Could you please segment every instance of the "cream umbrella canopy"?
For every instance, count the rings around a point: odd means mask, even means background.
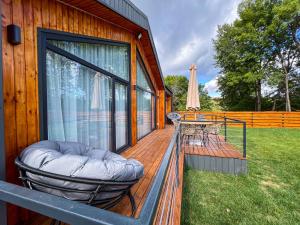
[[[190,76],[188,89],[187,100],[186,109],[196,111],[194,110],[199,110],[200,108],[199,94],[197,77],[196,72],[197,68],[195,64],[192,64],[190,68]]]

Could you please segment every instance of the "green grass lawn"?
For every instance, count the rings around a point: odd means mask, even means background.
[[[203,224],[257,224],[261,225],[270,224],[289,224],[293,225],[300,224],[300,129],[256,129],[252,128],[247,130],[247,144],[248,174],[245,176],[238,176],[216,173],[199,171],[187,168],[185,171],[182,213],[182,224],[188,225]]]

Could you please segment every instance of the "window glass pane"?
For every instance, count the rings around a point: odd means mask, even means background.
[[[129,80],[129,57],[128,48],[125,46],[119,46],[104,44],[93,44],[77,42],[57,41],[52,40],[48,42],[72,54],[85,60],[86,61],[115,75],[126,80]]]
[[[155,99],[154,95],[151,96],[152,102],[152,129],[155,129]]]
[[[151,107],[152,109],[151,100],[151,94],[149,93],[138,89],[137,92],[137,117],[138,135],[138,139],[142,138],[142,137],[151,132],[152,129],[150,128],[152,127],[151,120]]]
[[[147,75],[140,64],[140,63],[137,59],[137,85],[149,91],[151,91],[151,87],[147,79]]]
[[[111,113],[112,95],[111,90],[112,83],[111,78],[55,53],[47,50],[46,57],[47,89],[47,104],[48,126],[48,137],[50,140],[65,141],[71,141],[83,143],[98,148],[111,150]]]
[[[123,146],[128,144],[128,135],[127,128],[128,124],[127,105],[127,86],[117,83],[115,85],[115,111],[116,131],[116,149],[118,149]]]

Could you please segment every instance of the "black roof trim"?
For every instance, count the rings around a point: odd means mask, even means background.
[[[147,30],[150,38],[152,48],[157,62],[162,82],[164,83],[163,75],[159,61],[157,52],[155,46],[151,30],[148,18],[143,12],[139,9],[129,0],[98,0],[98,2],[114,11],[115,12],[129,20],[135,24]]]
[[[166,93],[170,96],[173,96],[173,92],[172,91],[169,87],[165,85],[165,89]]]

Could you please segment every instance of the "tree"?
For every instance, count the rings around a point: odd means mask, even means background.
[[[286,111],[291,111],[290,93],[289,84],[292,75],[294,75],[297,73],[297,69],[300,63],[300,53],[297,42],[296,37],[296,33],[297,29],[300,25],[300,4],[299,0],[285,0],[283,1],[278,1],[278,4],[274,4],[272,12],[273,17],[271,23],[267,28],[265,37],[268,41],[270,48],[269,47],[270,55],[270,61],[273,68],[276,69],[282,73],[282,79],[285,86],[285,97]]]
[[[238,11],[239,15],[239,19],[235,20],[233,24],[225,24],[219,27],[217,37],[214,41],[216,52],[215,58],[216,64],[221,70],[221,75],[219,81],[219,87],[222,97],[222,102],[228,104],[230,108],[239,108],[246,103],[252,102],[254,97],[255,110],[260,111],[264,102],[262,98],[262,83],[267,83],[269,79],[276,80],[271,76],[278,76],[277,83],[277,87],[282,81],[285,85],[286,110],[291,111],[289,95],[289,83],[291,79],[291,74],[296,74],[300,58],[296,35],[299,25],[299,20],[300,4],[299,0],[244,0],[239,6]],[[251,110],[253,107],[246,107]],[[239,97],[234,98],[235,95]]]
[[[202,111],[212,111],[213,109],[214,103],[212,99],[209,95],[207,89],[206,91],[204,85],[200,84],[199,84],[198,88],[200,97],[200,107]]]
[[[182,111],[186,110],[186,103],[187,99],[188,85],[189,81],[188,80],[185,76],[175,75],[169,75],[165,77],[165,84],[170,88],[173,93],[173,104],[176,111]],[[200,84],[199,85],[199,90],[201,110],[205,111],[209,111],[212,110],[213,104],[211,97],[209,96],[207,91],[205,90],[204,89],[204,85]]]
[[[173,93],[173,105],[175,110],[178,111],[184,111],[186,106],[186,102],[188,86],[188,79],[184,76],[169,75],[165,77],[165,84],[170,88]]]

